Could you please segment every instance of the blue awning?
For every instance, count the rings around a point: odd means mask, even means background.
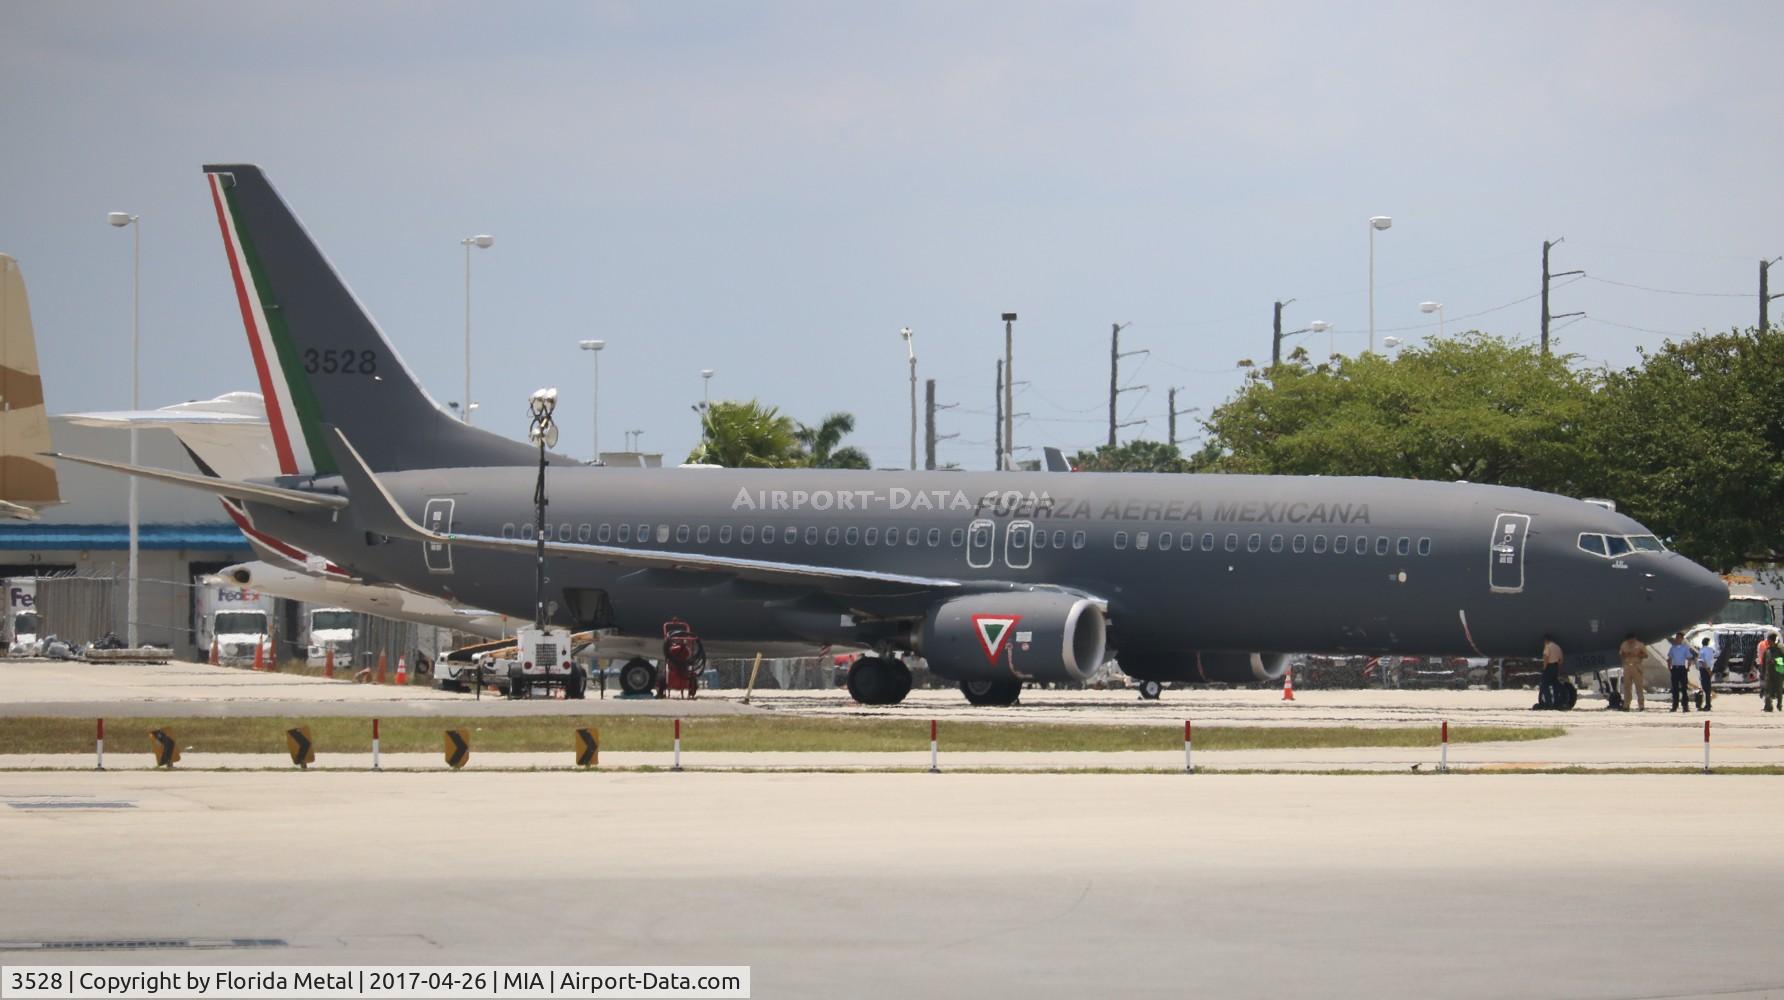
[[[11,551],[38,550],[128,550],[128,526],[120,524],[52,524],[24,522],[0,525],[0,550]],[[204,524],[144,524],[139,526],[139,548],[145,550],[248,550],[247,540],[234,524],[225,522]]]

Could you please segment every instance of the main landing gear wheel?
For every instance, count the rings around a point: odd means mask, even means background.
[[[655,689],[656,669],[649,661],[638,656],[627,662],[621,669],[619,678],[622,693],[628,695],[639,695],[650,694]]]
[[[1022,688],[1021,681],[1012,680],[970,680],[961,682],[960,687],[967,700],[975,706],[1008,706],[1018,703]]]
[[[1143,680],[1139,685],[1139,694],[1143,700],[1159,700],[1162,694],[1162,683],[1155,680]]]
[[[861,657],[850,666],[847,683],[850,694],[858,702],[865,705],[888,705],[901,703],[911,690],[912,680],[909,669],[899,661],[878,657]]]

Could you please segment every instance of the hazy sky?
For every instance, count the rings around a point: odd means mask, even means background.
[[[255,385],[201,163],[259,162],[437,400],[462,395],[463,236],[491,232],[496,246],[475,253],[473,315],[479,424],[523,436],[528,393],[558,384],[566,451],[588,452],[591,362],[575,341],[602,337],[601,436],[610,451],[639,428],[644,447],[682,457],[696,437],[701,367],[715,368],[714,397],[763,399],[808,422],[841,408],[858,415],[857,442],[883,467],[906,461],[908,401],[901,325],[915,328],[921,376],[939,379],[944,461],[989,467],[999,312],[1017,310],[1018,445],[1084,447],[1105,439],[1109,324],[1130,321],[1123,346],[1153,352],[1125,363],[1127,436],[1164,437],[1165,388],[1180,385],[1179,407],[1215,405],[1240,384],[1239,358],[1268,359],[1272,300],[1291,297],[1287,327],[1328,319],[1345,354],[1366,341],[1369,215],[1395,219],[1376,239],[1378,331],[1414,338],[1436,330],[1417,302],[1444,301],[1449,326],[1534,338],[1541,240],[1565,236],[1553,266],[1591,275],[1555,292],[1553,311],[1589,314],[1559,331],[1560,348],[1619,367],[1668,336],[1756,323],[1757,260],[1784,253],[1784,98],[1775,81],[1784,5],[1757,3],[1064,4],[1060,3],[119,4],[0,1],[0,250],[19,257],[28,281],[52,413],[128,404],[130,236],[104,224],[109,209],[142,214],[143,401],[149,407]]]

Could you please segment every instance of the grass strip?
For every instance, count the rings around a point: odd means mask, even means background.
[[[661,751],[672,746],[672,720],[660,716],[538,717],[487,717],[383,718],[380,735],[383,752],[441,751],[445,729],[466,730],[474,752],[571,752],[576,727],[597,727],[603,751]],[[928,749],[928,720],[716,716],[682,720],[683,749],[692,752],[890,752]],[[108,723],[107,750],[114,753],[149,752],[151,729],[171,730],[184,753],[283,753],[287,728],[309,725],[317,753],[369,751],[372,720],[360,717],[236,718],[117,718]],[[961,721],[940,723],[941,746],[948,751],[1056,752],[1061,751],[1156,751],[1182,748],[1182,726]],[[1437,725],[1396,727],[1320,726],[1197,726],[1194,746],[1204,750],[1307,749],[1381,747],[1435,747],[1440,739]],[[0,719],[0,754],[83,753],[94,749],[94,722],[87,719],[28,717]],[[1531,741],[1563,736],[1562,727],[1451,726],[1452,743]]]

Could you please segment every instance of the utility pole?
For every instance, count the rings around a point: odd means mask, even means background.
[[[1120,393],[1141,387],[1133,386],[1124,388],[1119,386],[1119,362],[1121,358],[1150,352],[1145,349],[1123,353],[1119,347],[1119,333],[1132,323],[1112,324],[1111,349],[1111,367],[1109,396],[1108,435],[1107,445],[1112,448],[1117,445],[1117,429],[1123,425],[1118,422],[1117,409],[1118,398]]]
[[[1274,306],[1273,328],[1272,367],[1281,364],[1281,343],[1283,338],[1282,317],[1284,307],[1296,300],[1292,298],[1284,301],[1275,301]]]
[[[1171,387],[1168,391],[1168,439],[1171,446],[1176,447],[1178,443],[1177,428],[1177,416],[1194,412],[1196,408],[1192,407],[1184,410],[1178,410],[1175,405],[1175,400],[1179,387]]]
[[[1784,297],[1784,293],[1769,294],[1769,267],[1784,258],[1774,258],[1769,260],[1761,260],[1759,266],[1759,323],[1758,330],[1762,333],[1769,329],[1769,302],[1780,297]]]
[[[1000,469],[1008,470],[1013,468],[1013,397],[1012,393],[1013,371],[1013,324],[1017,317],[1016,312],[1006,312],[1001,315],[1005,325],[1005,355],[1001,371],[1002,390],[1001,401],[1002,423],[1000,454],[1002,455]]]
[[[936,411],[953,408],[959,404],[937,404],[935,397],[935,379],[927,379],[926,384],[926,452],[925,469],[934,471],[937,467],[936,448],[938,441],[959,437],[958,433],[938,434],[936,427]]]
[[[995,395],[995,435],[996,463],[994,467],[998,472],[1006,470],[1004,440],[1004,381],[1003,360],[998,360]]]
[[[1548,356],[1550,352],[1550,328],[1552,319],[1584,315],[1584,312],[1573,312],[1556,315],[1551,315],[1549,303],[1550,299],[1550,282],[1552,277],[1584,274],[1584,270],[1574,270],[1551,274],[1550,269],[1550,250],[1564,241],[1565,236],[1552,241],[1544,240],[1542,246],[1542,275],[1540,296],[1541,306],[1540,342],[1542,356]]]

